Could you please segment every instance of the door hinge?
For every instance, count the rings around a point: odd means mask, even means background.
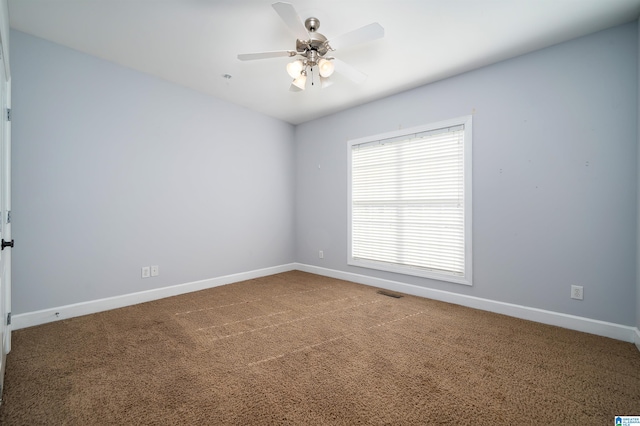
[[[7,222],[5,223],[10,224],[11,222],[11,211],[7,211]]]
[[[7,121],[9,121],[10,123],[11,119],[11,108],[7,108]]]
[[[12,315],[10,311],[7,315],[7,325],[11,325],[11,315]]]

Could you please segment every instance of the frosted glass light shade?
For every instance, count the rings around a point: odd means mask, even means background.
[[[296,60],[286,65],[286,68],[289,75],[294,79],[299,77],[304,68],[304,66],[301,60]]]
[[[335,67],[333,62],[329,60],[322,58],[318,63],[320,76],[324,77],[328,77],[332,75]]]
[[[302,71],[298,76],[293,82],[292,84],[302,90],[304,90],[305,89],[307,77],[306,72]]]

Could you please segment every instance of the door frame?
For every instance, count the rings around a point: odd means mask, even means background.
[[[4,125],[0,126],[4,132],[0,136],[0,144],[2,164],[0,193],[2,210],[0,212],[0,217],[2,234],[1,238],[6,241],[11,241],[11,225],[10,221],[11,201],[11,123],[10,119],[11,97],[11,80],[9,56],[9,23],[8,0],[0,0],[0,51],[1,59],[4,65],[4,81],[0,81],[0,98],[4,91],[4,104],[0,105],[0,118]],[[4,375],[6,368],[6,355],[11,351],[11,326],[10,322],[11,308],[11,250],[3,250],[0,261],[4,264],[0,278],[0,302],[3,306],[0,310],[3,314],[0,318],[0,325],[4,341],[0,342],[0,404],[2,400],[2,392],[4,388]]]

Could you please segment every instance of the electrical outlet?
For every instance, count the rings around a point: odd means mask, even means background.
[[[571,285],[571,297],[572,299],[583,300],[583,286]]]
[[[149,278],[151,275],[150,267],[148,266],[144,266],[146,267],[142,267],[142,278]]]
[[[319,253],[319,258],[322,259],[324,258],[324,254],[322,250],[320,250]]]
[[[154,277],[159,275],[159,267],[158,265],[154,265],[152,266],[151,267],[151,276]]]

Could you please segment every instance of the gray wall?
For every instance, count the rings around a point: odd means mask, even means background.
[[[16,314],[259,269],[293,262],[294,130],[291,125],[20,32],[11,31],[13,115],[13,232],[17,244],[13,252],[13,313]],[[141,266],[160,265],[160,277],[141,279]]]
[[[637,177],[638,181],[637,210],[636,216],[640,217],[640,21],[638,19],[638,46],[639,50],[637,68],[638,90],[638,97],[637,136],[638,140],[637,159]],[[636,293],[636,327],[640,330],[640,218],[639,219],[637,225],[637,241],[636,252],[637,256],[636,261],[636,278],[637,282]],[[636,342],[639,346],[640,349],[640,342]]]
[[[640,326],[640,273],[636,273],[638,164],[638,23],[632,23],[432,84],[295,127],[163,81],[18,32],[11,33],[13,87],[14,265],[13,310],[15,314],[285,264],[293,261],[618,323]],[[346,143],[349,139],[469,114],[474,114],[474,283],[471,287],[347,266]],[[140,266],[160,264],[160,277],[140,279]],[[585,286],[584,302],[568,298],[571,283]]]
[[[638,51],[637,22],[633,22],[426,86],[297,126],[296,133],[296,253],[298,262],[491,299],[627,325],[636,323],[636,234],[638,83],[637,69]],[[474,283],[472,287],[348,266],[347,261],[347,140],[469,114],[473,114],[473,219]],[[569,298],[571,284],[584,285],[584,301]],[[319,249],[324,250],[324,259],[317,258]]]

